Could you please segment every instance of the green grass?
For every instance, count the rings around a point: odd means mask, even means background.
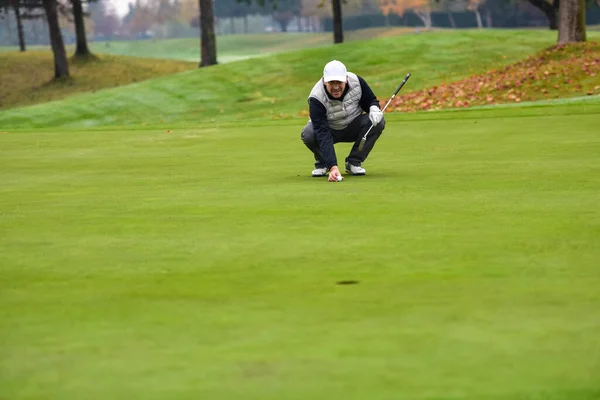
[[[582,400],[600,397],[600,216],[599,101],[593,99],[557,105],[389,115],[387,129],[366,164],[369,175],[334,184],[308,177],[312,159],[299,140],[299,121],[269,121],[253,124],[236,123],[166,131],[160,126],[101,129],[27,129],[0,135],[0,338],[0,386],[5,399],[304,399],[520,399]],[[358,285],[338,286],[339,280],[358,280]],[[350,147],[336,145],[340,159]]]
[[[53,82],[53,55],[48,46],[28,46],[26,53],[19,52],[17,47],[0,46],[0,109],[14,108],[62,99],[82,92],[95,92],[102,89],[112,88],[197,68],[200,56],[199,39],[178,39],[103,43],[90,42],[89,46],[95,57],[87,60],[77,60],[70,58],[69,63],[71,79]],[[262,57],[277,53],[309,48],[331,46],[332,39],[330,34],[274,34],[258,35],[234,35],[218,37],[219,64],[254,57]],[[347,41],[380,37],[396,36],[411,30],[401,28],[391,29],[367,29],[353,32],[346,36]],[[74,46],[67,46],[67,54],[74,54]]]
[[[242,34],[217,36],[218,63],[225,63],[255,57],[262,57],[276,53],[287,52],[318,47],[330,47],[333,42],[333,33],[284,33]],[[200,38],[183,38],[181,39],[92,42],[87,43],[94,54],[105,54],[146,58],[156,58],[200,62]],[[371,28],[345,32],[343,39],[347,42],[394,36],[414,32],[413,28],[397,27],[399,28]],[[4,51],[19,51],[17,46],[0,46],[0,53]],[[28,46],[27,50],[49,50],[49,46]],[[75,46],[67,46],[68,53],[72,55]]]
[[[307,93],[327,60],[338,57],[370,81],[380,98],[390,94],[407,71],[414,73],[406,89],[413,91],[515,62],[555,43],[555,32],[476,30],[387,37],[295,52],[216,66],[29,107],[0,111],[0,395],[1,399],[335,399],[588,400],[600,398],[600,207],[600,136],[600,96],[436,112],[386,115],[387,129],[366,164],[367,177],[347,176],[342,184],[309,177],[312,157],[299,140]],[[346,154],[349,144],[336,145],[340,161]],[[357,285],[337,285],[342,280],[357,280]]]
[[[447,32],[432,32],[359,41],[323,48],[304,50],[237,62],[196,70],[115,89],[78,96],[59,102],[0,112],[0,125],[4,129],[55,126],[94,126],[166,123],[171,124],[192,124],[231,121],[243,121],[288,118],[305,118],[307,97],[311,87],[319,79],[324,64],[335,57],[344,61],[349,69],[365,77],[379,97],[389,97],[407,71],[414,74],[404,90],[408,92],[463,78],[515,62],[555,43],[555,33],[547,31],[524,30],[520,31],[466,30]],[[600,37],[590,33],[590,40]]]
[[[319,34],[258,34],[217,36],[218,62],[223,63],[254,57],[266,56],[274,53],[304,49],[312,47],[321,47],[332,45],[332,35]],[[104,43],[91,43],[91,50],[95,53],[133,56],[142,57],[154,57],[168,59],[175,59],[200,62],[200,38],[183,39],[134,41],[112,42],[108,45]]]

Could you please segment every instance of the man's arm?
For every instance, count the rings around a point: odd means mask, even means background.
[[[375,106],[379,107],[379,101],[368,84],[362,77],[358,76],[362,91],[362,95],[359,101],[360,106],[362,110],[368,113],[371,106]]]
[[[327,168],[331,169],[333,166],[337,166],[337,160],[334,147],[333,138],[327,119],[327,115],[325,106],[317,100],[313,98],[309,98],[309,113],[317,141],[324,158]]]

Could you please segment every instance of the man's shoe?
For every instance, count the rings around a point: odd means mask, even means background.
[[[345,168],[347,173],[349,173],[353,175],[364,175],[366,174],[366,170],[360,166],[357,166],[352,164],[348,162],[346,162]]]
[[[312,171],[312,177],[322,177],[327,175],[327,168],[317,168]]]

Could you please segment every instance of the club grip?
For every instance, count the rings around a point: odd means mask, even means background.
[[[411,75],[412,74],[408,73],[407,74],[403,80],[394,93],[393,97],[394,96],[397,95],[397,94],[401,89],[410,77]]]

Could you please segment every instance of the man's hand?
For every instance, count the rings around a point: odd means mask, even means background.
[[[330,171],[328,181],[331,182],[337,182],[342,180],[343,178],[339,171],[338,167],[336,166],[334,166],[330,168]]]
[[[370,107],[369,118],[374,126],[378,125],[381,121],[383,118],[383,114],[379,107],[373,105],[373,106]]]

